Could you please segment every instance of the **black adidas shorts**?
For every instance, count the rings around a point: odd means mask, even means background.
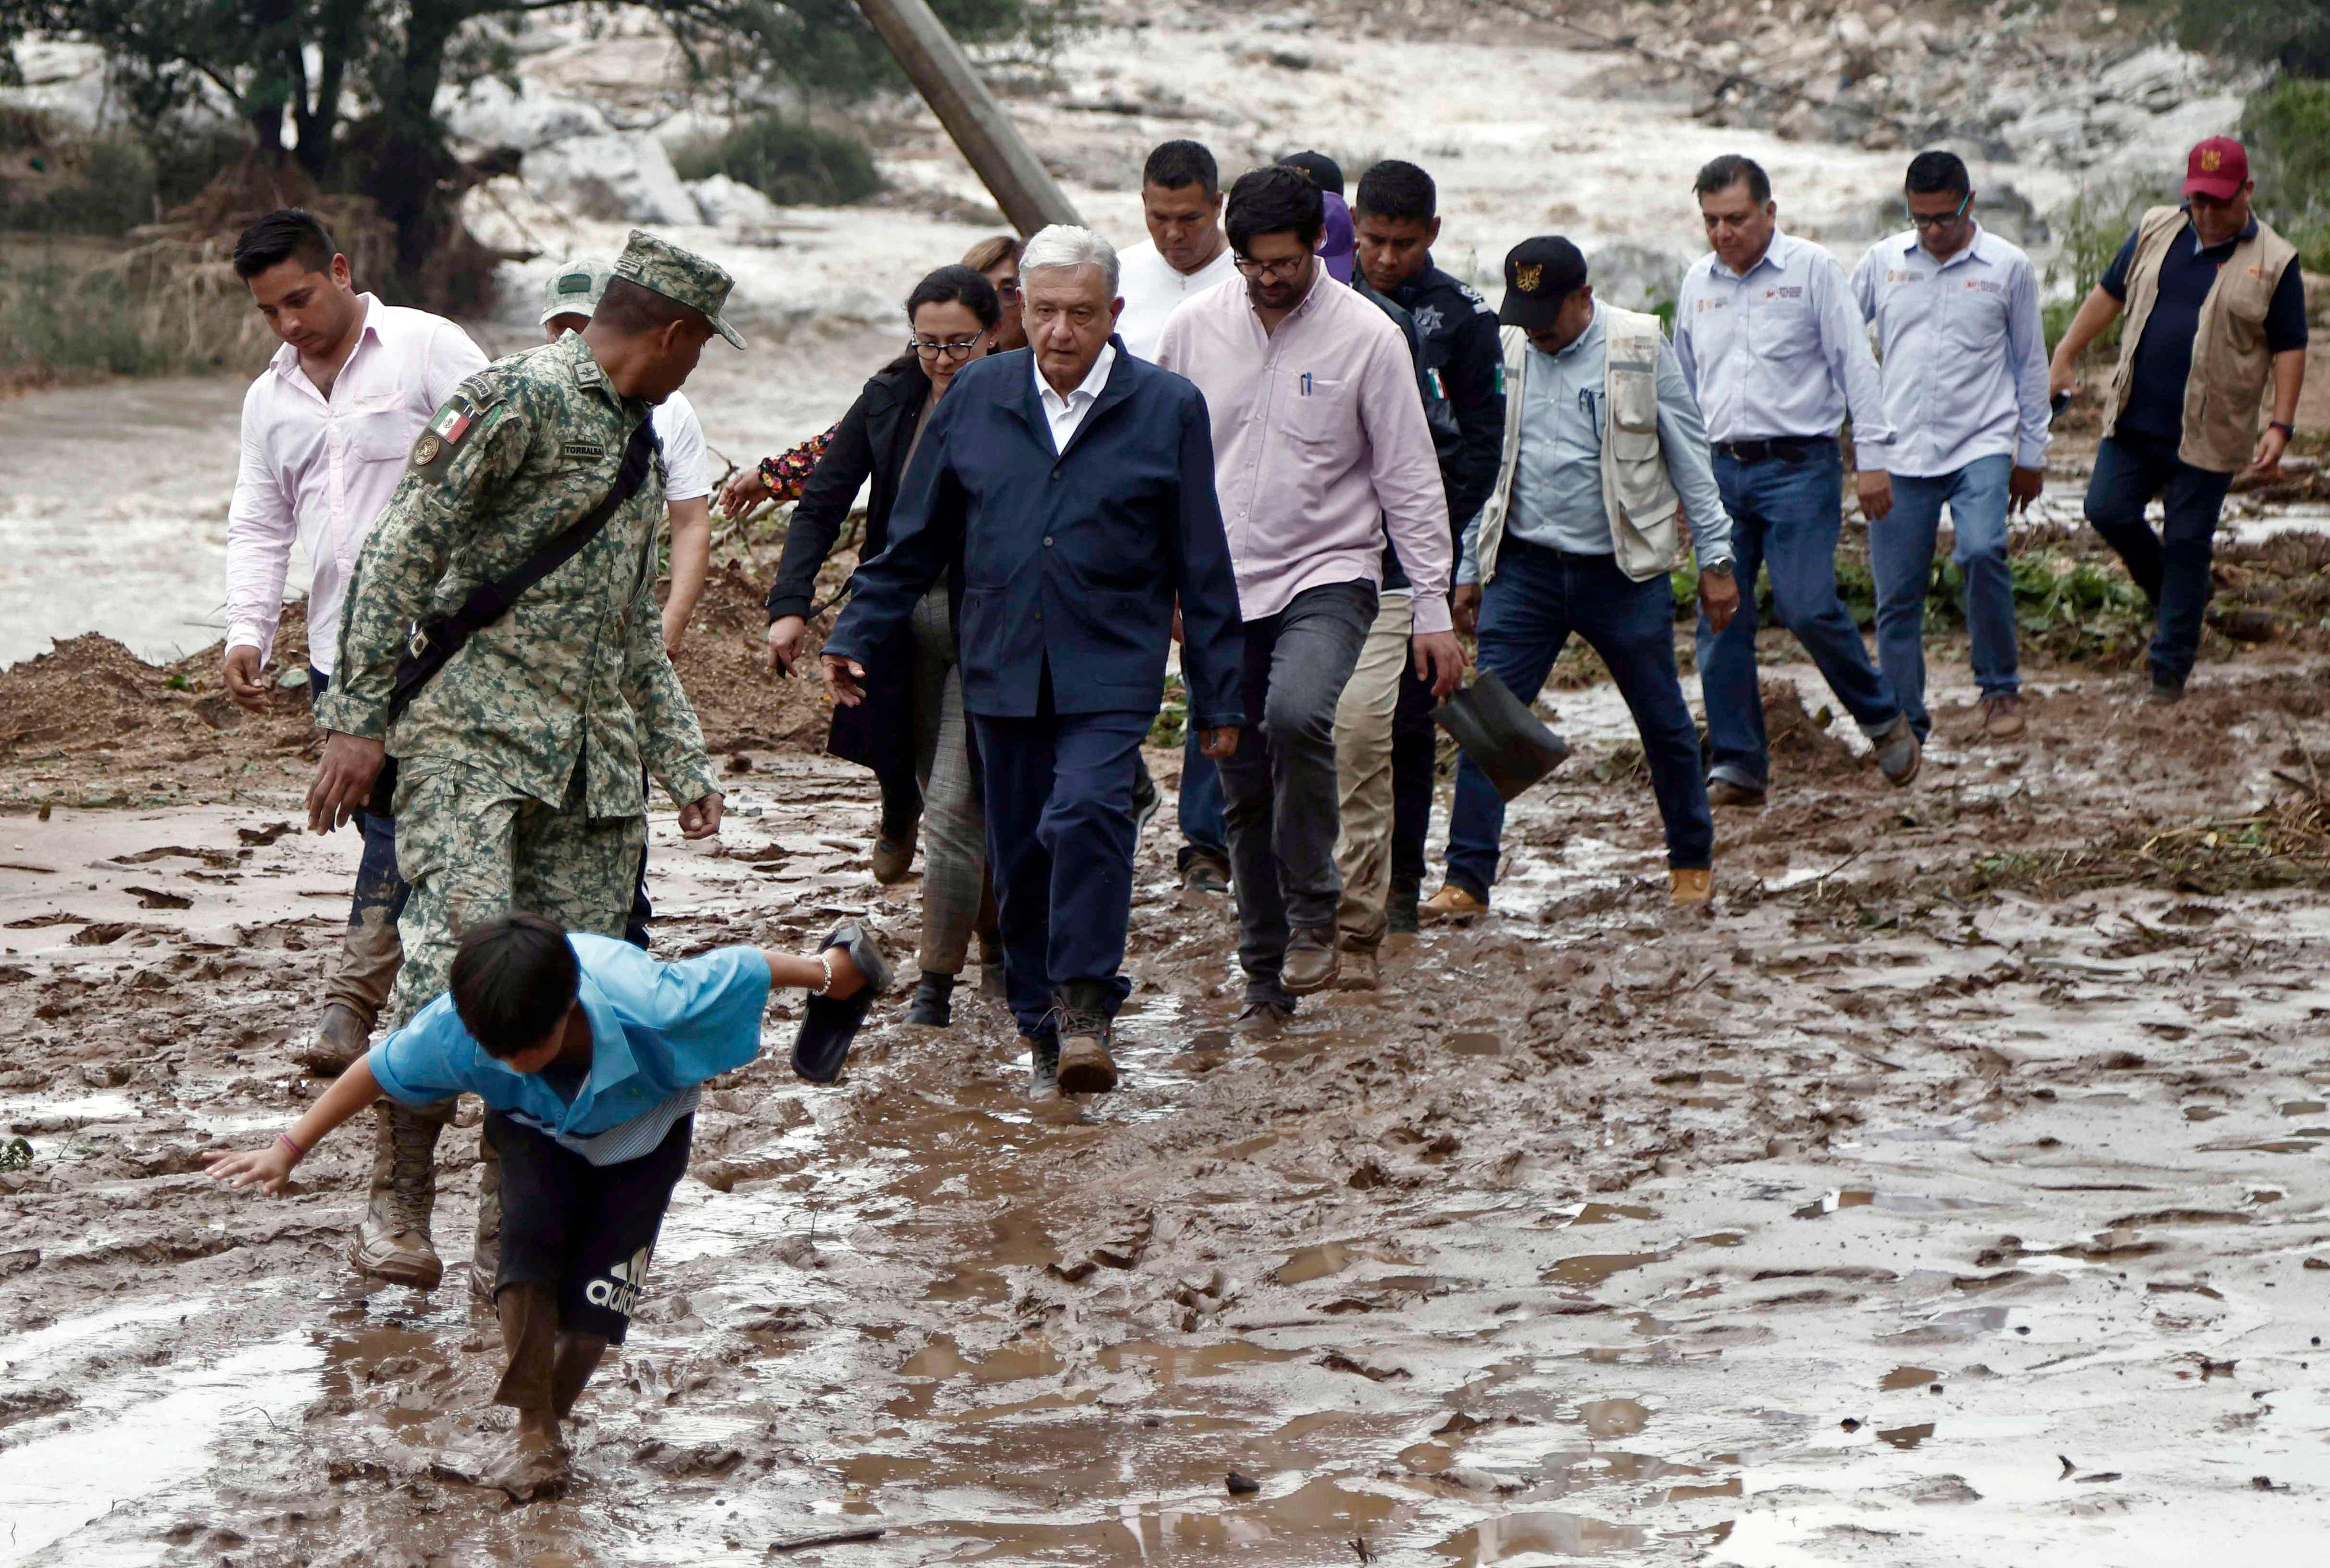
[[[501,1160],[501,1252],[495,1289],[522,1282],[545,1285],[556,1298],[561,1330],[599,1335],[618,1345],[625,1338],[631,1312],[641,1296],[649,1260],[671,1194],[687,1167],[693,1116],[681,1118],[656,1150],[635,1160],[598,1167],[545,1134],[497,1112],[488,1111],[484,1132]]]

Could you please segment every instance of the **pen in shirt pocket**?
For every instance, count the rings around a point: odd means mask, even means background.
[[[1301,394],[1305,397],[1312,396],[1313,385],[1313,377],[1312,373],[1303,373],[1301,378]]]

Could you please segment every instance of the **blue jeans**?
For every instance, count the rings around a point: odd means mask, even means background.
[[[1179,868],[1186,871],[1194,857],[1202,853],[1227,861],[1228,855],[1222,783],[1217,764],[1200,751],[1201,730],[1193,723],[1186,726],[1184,759],[1177,806],[1179,827],[1184,841],[1178,856]]]
[[[1870,525],[1870,544],[1877,596],[1877,642],[1880,666],[1921,739],[1932,728],[1925,704],[1924,610],[1941,513],[1947,505],[1955,533],[1953,557],[1964,574],[1964,604],[1971,641],[1971,661],[1979,689],[1984,696],[2015,694],[2019,690],[2015,618],[2007,548],[2007,519],[2013,458],[2000,454],[1974,460],[1954,472],[1935,476],[1892,475],[1893,505],[1887,515]]]
[[[988,863],[998,901],[1008,1000],[1021,1034],[1042,1034],[1056,992],[1075,980],[1104,985],[1112,1015],[1131,987],[1121,972],[1129,923],[1134,859],[1133,772],[1154,713],[1055,713],[1047,699],[1036,717],[999,717],[971,713],[986,808]]]
[[[1534,702],[1572,632],[1581,637],[1606,665],[1637,726],[1663,823],[1672,869],[1704,869],[1711,864],[1713,829],[1695,728],[1681,686],[1674,654],[1674,601],[1670,574],[1635,582],[1618,569],[1612,555],[1578,555],[1535,545],[1508,535],[1500,549],[1494,576],[1483,590],[1478,628],[1479,667],[1496,674],[1523,702]],[[1469,755],[1459,760],[1449,836],[1447,881],[1485,902],[1496,878],[1506,805]]]
[[[2088,522],[2121,557],[2131,577],[2156,607],[2157,620],[2149,659],[2154,676],[2181,685],[2191,673],[2211,592],[2213,536],[2232,475],[2195,468],[2178,458],[2176,440],[2123,431],[2100,442],[2084,505]],[[2156,496],[2164,502],[2162,531],[2156,535],[2143,515],[2147,503]]]
[[[1708,776],[1761,789],[1768,779],[1767,741],[1756,665],[1757,583],[1759,570],[1768,567],[1776,609],[1864,733],[1874,736],[1889,729],[1902,713],[1894,693],[1872,663],[1861,634],[1835,591],[1834,556],[1842,523],[1842,458],[1833,439],[1804,442],[1805,453],[1793,463],[1777,456],[1746,464],[1719,449],[1712,463],[1722,500],[1731,517],[1741,605],[1723,632],[1715,633],[1701,612],[1695,642],[1710,735]]]

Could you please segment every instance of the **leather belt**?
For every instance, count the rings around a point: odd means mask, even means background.
[[[1776,438],[1767,439],[1715,443],[1712,450],[1742,464],[1751,464],[1775,459],[1792,464],[1803,463],[1821,449],[1833,445],[1833,438]]]

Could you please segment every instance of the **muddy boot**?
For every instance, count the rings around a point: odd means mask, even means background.
[[[291,1053],[294,1062],[314,1076],[336,1079],[367,1051],[371,1022],[347,1003],[336,1001],[327,1006],[316,1034]]]
[[[952,1025],[951,997],[958,977],[951,974],[924,972],[920,977],[908,1011],[904,1021],[909,1025],[944,1029]]]
[[[424,1290],[432,1290],[441,1280],[442,1265],[434,1249],[430,1225],[435,1191],[433,1151],[443,1123],[385,1099],[376,1104],[377,1130],[368,1208],[349,1255],[352,1264],[364,1274]]]
[[[1375,991],[1379,986],[1378,949],[1375,944],[1346,943],[1342,950],[1337,984],[1339,989],[1346,991]]]
[[[1039,1102],[1056,1100],[1059,1093],[1058,1075],[1060,1049],[1058,1037],[1047,1032],[1040,1034],[1021,1036],[1030,1051],[1029,1078],[1025,1092],[1028,1100]]]
[[[469,1286],[473,1299],[490,1304],[494,1299],[498,1264],[502,1223],[500,1157],[490,1140],[480,1135],[478,1191],[472,1254],[469,1266]]]
[[[1331,926],[1296,928],[1286,948],[1280,980],[1284,991],[1298,997],[1330,988],[1339,978],[1340,967],[1335,929]]]
[[[1056,997],[1057,1036],[1058,1087],[1061,1093],[1106,1093],[1115,1088],[1119,1074],[1108,1050],[1111,1035],[1106,988],[1100,981],[1071,981]]]
[[[905,881],[910,874],[918,839],[919,826],[919,821],[895,836],[886,829],[877,836],[871,855],[872,873],[878,883],[888,886]]]

